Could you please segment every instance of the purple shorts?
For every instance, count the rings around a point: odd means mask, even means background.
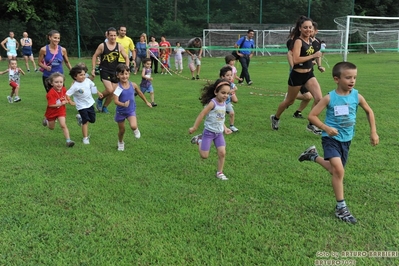
[[[118,123],[122,122],[129,117],[134,116],[136,116],[136,113],[135,112],[125,113],[116,112],[114,120]]]
[[[215,133],[204,129],[202,136],[202,140],[200,149],[203,151],[209,151],[212,141],[214,142],[216,148],[223,146],[227,146],[226,145],[223,133]]]

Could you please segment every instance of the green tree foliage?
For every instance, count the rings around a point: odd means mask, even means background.
[[[100,42],[104,41],[104,32],[110,27],[126,26],[129,34],[136,42],[140,34],[149,30],[149,34],[159,37],[162,33],[169,37],[184,37],[201,36],[203,28],[208,28],[208,22],[213,23],[238,24],[243,23],[257,25],[262,29],[280,27],[294,24],[298,16],[310,14],[311,18],[318,22],[320,29],[335,29],[334,18],[349,15],[355,10],[355,15],[380,16],[399,16],[399,7],[396,0],[365,0],[361,1],[343,0],[328,1],[318,0],[262,0],[256,1],[234,0],[136,0],[121,0],[117,2],[106,0],[10,0],[0,2],[0,39],[6,38],[9,31],[14,31],[18,40],[23,31],[27,31],[34,42],[34,50],[35,54],[40,47],[48,43],[46,35],[51,29],[57,29],[61,34],[61,44],[66,47],[71,55],[77,55],[77,34],[76,3],[78,3],[81,49],[84,55],[90,55]],[[147,21],[147,2],[149,6],[149,18]]]

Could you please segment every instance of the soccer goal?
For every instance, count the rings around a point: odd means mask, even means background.
[[[335,18],[334,21],[337,25],[338,30],[343,30],[345,33],[343,49],[344,49],[343,56],[343,60],[347,62],[347,56],[349,52],[369,52],[370,48],[376,52],[391,52],[398,48],[398,35],[395,35],[395,31],[399,31],[399,17],[384,17],[362,16],[348,16],[344,17]],[[369,41],[369,34],[370,38],[374,38],[375,41]],[[379,32],[382,34],[377,34]]]
[[[263,41],[262,45],[264,54],[270,55],[274,54],[287,53],[286,43],[288,39],[289,35],[289,30],[262,30],[263,36]],[[326,53],[342,53],[343,49],[344,31],[340,30],[318,30],[318,33],[316,37],[327,44],[327,48]]]
[[[238,40],[240,38],[247,35],[247,30],[213,29],[203,29],[203,56],[209,55],[210,57],[215,56],[224,56],[231,52],[235,50],[234,45]],[[263,36],[259,30],[254,30],[254,37],[253,39],[256,47],[255,56],[262,52],[259,48],[259,46],[262,42],[261,37]]]

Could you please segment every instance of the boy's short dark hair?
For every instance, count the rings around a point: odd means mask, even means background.
[[[236,61],[235,55],[234,57],[231,53],[230,55],[225,56],[225,60],[226,64],[228,64],[232,61]]]
[[[142,60],[142,63],[143,65],[148,62],[151,62],[151,59],[150,58],[146,58]]]
[[[82,72],[86,72],[82,66],[81,65],[77,65],[73,67],[70,70],[69,74],[73,80],[76,80],[76,76]]]
[[[339,78],[342,72],[343,71],[349,69],[357,69],[356,65],[352,63],[348,62],[340,62],[336,64],[335,64],[333,68],[332,73],[333,78],[336,77],[338,77]]]

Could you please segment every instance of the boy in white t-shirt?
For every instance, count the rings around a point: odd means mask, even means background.
[[[87,67],[80,65],[78,65],[73,67],[70,71],[70,75],[74,80],[74,82],[66,93],[67,98],[73,96],[74,102],[71,102],[71,105],[76,105],[76,109],[78,110],[79,114],[76,115],[78,125],[82,127],[83,140],[83,144],[90,144],[88,132],[88,123],[94,123],[96,119],[96,114],[94,108],[94,100],[92,94],[98,94],[99,97],[102,98],[102,93],[98,91],[94,83],[90,79],[86,77]]]

